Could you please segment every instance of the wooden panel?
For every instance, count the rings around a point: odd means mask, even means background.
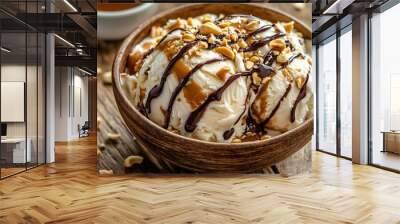
[[[392,133],[386,132],[385,134],[384,132],[385,138],[385,147],[387,148],[383,149],[386,151],[395,153],[400,154],[400,133]]]

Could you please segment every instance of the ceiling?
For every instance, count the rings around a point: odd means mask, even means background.
[[[318,43],[323,40],[335,33],[339,28],[339,30],[347,26],[352,23],[352,19],[360,15],[376,8],[387,2],[389,0],[312,0],[310,1],[313,5],[312,9],[313,17],[312,22],[313,40],[313,44]]]
[[[96,29],[97,25],[96,12],[96,0],[0,0],[0,25],[2,33],[1,37],[3,46],[11,50],[3,59],[16,60],[24,61],[26,54],[29,58],[36,57],[36,52],[41,50],[45,45],[37,42],[36,35],[43,35],[44,32],[54,33],[62,38],[55,38],[56,65],[60,64],[58,63],[72,65],[68,61],[76,63],[72,66],[80,66],[80,62],[87,68],[94,72],[96,69]],[[1,55],[5,55],[4,50]],[[42,37],[37,40],[43,40]]]

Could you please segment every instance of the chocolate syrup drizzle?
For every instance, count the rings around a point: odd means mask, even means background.
[[[250,90],[251,92],[250,88],[247,94],[246,99],[246,100],[244,104],[244,108],[245,107],[241,114],[239,115],[237,119],[234,123],[233,126],[235,126],[242,118],[242,117],[247,110],[248,101],[250,97]],[[233,134],[234,132],[234,128],[232,128],[228,130],[223,133],[223,136],[225,140],[229,139]]]
[[[196,128],[198,123],[202,117],[210,103],[221,100],[223,92],[236,80],[241,77],[249,77],[253,72],[257,72],[262,79],[273,74],[272,64],[276,57],[271,50],[264,56],[263,63],[255,65],[251,71],[240,72],[230,76],[226,82],[219,88],[208,96],[206,100],[199,106],[195,110],[191,112],[185,124],[185,130],[192,133]],[[201,41],[201,38],[197,38],[195,41],[188,43],[180,49],[170,61],[162,75],[160,83],[151,89],[148,95],[143,111],[146,116],[151,112],[151,101],[155,98],[161,95],[164,86],[171,69],[180,58],[199,41]],[[192,69],[186,75],[173,92],[169,101],[167,110],[165,114],[165,118],[164,129],[169,126],[172,109],[178,95],[190,80],[191,76],[205,65],[226,60],[226,58],[220,59],[212,59],[202,63],[198,64]],[[253,119],[249,109],[246,121],[246,131],[261,132],[265,132],[264,127],[275,114],[283,101],[289,93],[292,87],[290,82],[284,94],[280,99],[278,103],[272,111],[268,118],[259,124]],[[254,51],[275,39],[285,36],[285,33],[278,33],[256,41],[251,46],[240,50],[244,52]],[[309,72],[305,81],[301,88],[291,111],[291,122],[295,122],[295,111],[298,104],[306,95],[306,87],[309,77]],[[276,23],[272,25],[265,25],[250,33],[240,37],[246,40],[250,37],[266,31],[273,27],[277,30]],[[181,28],[177,28],[170,31],[152,48],[144,54],[143,61],[149,55],[172,33],[178,30],[185,30]],[[245,104],[245,108],[233,125],[238,123],[247,110],[247,106],[250,94],[251,88],[249,88]],[[254,20],[256,17],[249,15],[230,15],[216,21],[217,24],[223,20],[236,17],[247,17]],[[229,139],[234,133],[234,127],[222,133],[225,140]],[[281,68],[288,66],[294,59],[302,55],[300,53],[289,58],[287,62],[283,64]],[[286,45],[292,45],[287,40]],[[209,46],[212,50],[216,46]],[[223,38],[218,36],[218,39]]]
[[[175,28],[177,29],[170,30],[167,34],[163,36],[157,44],[146,52],[143,56],[142,61],[144,61],[147,57],[149,55],[156,49],[159,47],[159,46],[169,35],[178,30],[185,31],[183,28]]]
[[[294,59],[295,59],[300,56],[304,56],[300,53],[299,53],[295,55],[294,55],[289,58],[287,62],[282,65],[283,68],[288,66],[288,65],[294,61]]]
[[[261,77],[265,77],[271,74],[272,74],[273,69],[269,66],[260,64],[261,65],[255,66],[254,66],[252,70],[243,72],[237,73],[229,77],[227,81],[219,88],[214,92],[210,94],[204,102],[190,114],[185,124],[185,130],[188,132],[192,132],[196,129],[197,125],[208,106],[211,102],[221,100],[222,95],[227,88],[237,79],[241,77],[243,77],[250,76],[253,72],[257,72]]]
[[[293,123],[295,120],[295,116],[296,108],[299,102],[306,96],[307,88],[307,83],[309,79],[309,76],[310,72],[309,72],[306,77],[306,79],[303,85],[300,90],[298,95],[296,99],[292,109],[291,110],[291,122]]]
[[[213,59],[206,61],[202,63],[197,64],[193,69],[188,72],[185,77],[174,90],[169,101],[167,110],[165,116],[166,114],[165,119],[164,128],[168,128],[170,121],[170,117],[174,103],[176,99],[176,98],[181,91],[188,82],[193,74],[195,73],[204,66],[210,64],[227,60],[224,58],[217,59],[219,58],[215,59]]]
[[[251,45],[246,48],[239,50],[245,52],[251,51],[254,51],[264,46],[271,41],[280,37],[285,36],[285,34],[283,33],[279,33],[271,36],[268,36],[262,39],[256,41]]]
[[[263,63],[267,65],[272,66],[273,62],[276,57],[275,55],[274,57],[273,51],[269,51],[265,56],[263,62]]]
[[[269,121],[274,115],[279,108],[281,103],[288,94],[291,89],[291,84],[290,82],[284,94],[281,98],[278,103],[272,111],[268,118],[259,124],[253,119],[250,112],[247,121],[249,127],[253,125],[253,127],[249,129],[257,130],[254,132],[263,131],[263,128]],[[271,66],[275,57],[272,51],[269,51],[264,58],[264,62],[263,63],[268,65]],[[295,55],[291,56],[285,64],[283,64],[282,68],[286,67],[298,57],[303,55],[300,53]],[[295,102],[294,106],[291,111],[291,122],[294,122],[295,112],[295,108],[299,102]],[[295,99],[299,101],[305,97],[306,91],[304,91],[304,95],[299,99]],[[306,83],[308,80],[308,74],[307,76]]]
[[[265,119],[262,123],[258,124],[262,127],[264,127],[275,114],[279,108],[283,100],[286,98],[290,91],[292,86],[290,82],[284,94],[280,99],[278,102],[278,103],[272,111],[271,113],[266,120]]]
[[[238,73],[229,77],[227,81],[219,88],[214,92],[211,93],[203,103],[192,112],[190,114],[185,124],[185,130],[188,132],[192,132],[196,129],[197,125],[208,106],[211,102],[221,100],[222,95],[225,90],[237,79],[241,77],[248,76],[249,76],[253,73],[248,71],[246,72]]]
[[[246,40],[251,37],[255,35],[266,31],[273,27],[272,25],[265,25],[252,32],[242,37],[245,41]]]
[[[161,95],[164,86],[167,78],[170,72],[170,71],[177,61],[191,48],[196,45],[197,41],[194,41],[187,44],[181,48],[171,60],[164,71],[161,78],[159,85],[154,86],[150,91],[148,94],[147,100],[145,106],[146,111],[151,114],[151,101],[155,98]]]
[[[234,133],[234,128],[232,128],[228,130],[223,133],[223,138],[226,140],[230,138]]]

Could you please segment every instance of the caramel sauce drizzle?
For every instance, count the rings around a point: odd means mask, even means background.
[[[229,77],[225,83],[219,88],[208,96],[206,100],[190,114],[185,124],[185,130],[188,132],[192,132],[196,129],[197,125],[207,108],[209,104],[213,102],[214,101],[220,101],[223,93],[234,81],[241,77],[245,77],[250,76],[253,72],[257,72],[261,77],[265,77],[271,74],[273,70],[270,66],[259,64],[261,65],[255,66],[254,66],[252,70],[243,72],[237,73]]]
[[[286,90],[284,94],[278,102],[278,103],[272,111],[269,117],[258,125],[259,127],[255,129],[262,130],[263,130],[263,126],[269,122],[269,121],[274,115],[279,108],[281,103],[283,100],[288,94],[291,88],[292,83],[289,83],[289,85]],[[271,51],[266,54],[266,55],[264,59],[264,63],[270,66],[272,65],[274,57],[272,53],[272,51]],[[286,67],[298,57],[303,55],[300,53],[295,55],[291,56],[285,64],[283,64],[282,68]],[[296,103],[295,101],[294,110],[292,107],[291,116],[291,122],[294,122],[295,114],[295,107],[297,106],[298,102]],[[268,83],[266,83],[266,84],[262,86],[260,91],[264,91],[268,87]],[[253,118],[251,117],[251,113],[249,113],[250,120],[248,121],[253,122],[255,122]],[[265,111],[266,109],[266,105],[263,105],[261,110],[259,111]],[[301,99],[297,100],[300,101],[304,98],[306,93],[302,93],[304,94]],[[262,100],[266,102],[266,99]],[[308,75],[307,78],[306,83],[308,79]],[[254,105],[254,101],[253,103],[252,107]]]
[[[186,85],[190,79],[194,74],[195,73],[204,66],[208,64],[210,64],[226,60],[227,59],[212,59],[198,64],[190,71],[189,71],[183,79],[175,89],[172,94],[168,104],[167,112],[165,118],[165,122],[164,126],[166,129],[169,125],[170,121],[170,117],[174,103],[175,103],[177,97],[182,90]]]
[[[192,80],[183,88],[183,92],[184,96],[187,100],[189,104],[190,104],[192,108],[196,108],[197,107],[204,101],[207,96],[202,90],[202,87],[193,80]]]
[[[143,55],[142,59],[143,63],[144,61],[147,57],[148,56],[156,49],[158,49],[163,42],[169,35],[178,30],[185,31],[185,30],[181,28],[176,28],[178,29],[174,29],[170,31],[160,39],[160,40],[156,45],[151,48]],[[170,41],[176,40],[174,39]]]
[[[286,35],[283,33],[278,33],[273,35],[272,35],[256,41],[251,45],[246,48],[242,49],[241,50],[241,51],[246,52],[250,51],[254,51],[267,44],[271,41],[280,37],[282,37]]]
[[[230,69],[228,68],[223,68],[219,70],[216,74],[216,75],[220,80],[224,81],[226,79],[228,72],[229,74]]]
[[[185,130],[188,132],[192,132],[196,129],[197,125],[207,108],[210,103],[214,101],[218,101],[221,100],[222,95],[225,90],[236,80],[241,77],[246,76],[250,76],[252,72],[242,72],[244,73],[239,73],[235,75],[230,76],[226,82],[219,88],[215,91],[211,93],[203,103],[192,112],[190,114],[185,124]]]
[[[190,71],[190,67],[186,65],[183,59],[179,59],[175,64],[172,69],[171,71],[174,73],[178,80],[182,80],[189,72]]]
[[[159,84],[154,86],[149,92],[145,106],[146,111],[151,114],[151,104],[152,100],[161,95],[163,89],[167,78],[172,68],[179,59],[191,48],[197,44],[197,40],[189,43],[184,46],[174,55],[164,71],[161,77],[160,83]]]
[[[247,106],[250,96],[250,91],[252,90],[249,90],[246,97],[246,100],[244,104],[245,108],[244,109],[237,119],[234,123],[233,126],[234,126],[240,121],[242,117],[245,113],[247,110]],[[225,140],[229,139],[234,133],[234,128],[232,128],[228,130],[223,133],[223,136]]]
[[[290,82],[284,94],[280,99],[278,102],[278,103],[272,111],[269,117],[266,117],[268,118],[259,125],[262,127],[266,125],[269,121],[275,114],[279,108],[282,102],[287,96],[289,93],[291,89],[292,85],[291,86]]]
[[[301,88],[299,93],[295,101],[293,108],[291,110],[291,122],[293,123],[295,120],[295,116],[296,108],[298,104],[301,100],[305,98],[307,91],[307,83],[309,79],[309,76],[310,72],[309,72],[306,77],[306,79],[302,87]]]

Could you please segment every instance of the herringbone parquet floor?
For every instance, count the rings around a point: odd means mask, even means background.
[[[314,153],[313,172],[310,174],[288,178],[260,175],[198,176],[97,177],[96,172],[96,139],[92,137],[81,141],[63,145],[57,145],[57,163],[40,167],[10,178],[0,181],[0,223],[158,223],[328,223],[369,223],[373,224],[400,223],[400,175],[366,166],[351,165],[351,162],[320,153]]]

